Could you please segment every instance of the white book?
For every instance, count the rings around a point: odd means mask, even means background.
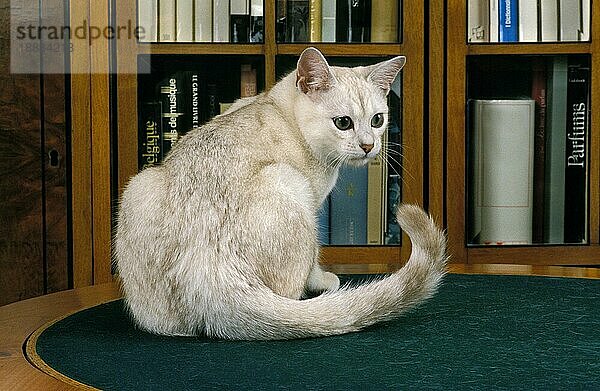
[[[158,7],[157,0],[138,0],[138,26],[140,29],[140,37],[139,35],[140,42],[158,42]]]
[[[193,42],[194,9],[193,0],[176,0],[177,10],[177,33],[176,40],[179,42]]]
[[[582,16],[581,21],[581,29],[579,33],[579,41],[590,41],[590,25],[591,21],[590,16],[590,12],[591,0],[582,0],[581,7],[581,12]]]
[[[579,32],[581,29],[581,0],[559,0],[560,26],[560,41],[579,41]]]
[[[230,18],[229,0],[213,0],[213,42],[229,42],[229,16]]]
[[[499,0],[489,0],[489,42],[499,42]]]
[[[249,5],[249,0],[230,0],[230,14],[235,15],[248,15],[250,12],[249,8],[250,4]]]
[[[565,165],[566,143],[565,134],[566,130],[567,108],[568,64],[568,56],[555,56],[549,69],[547,95],[545,168],[544,235],[544,242],[553,244],[564,243],[564,216],[565,194]]]
[[[490,38],[489,29],[490,31],[490,9],[489,11],[490,4],[490,0],[469,0],[468,3],[469,6],[468,11],[468,32],[467,30],[468,38],[468,42],[489,42]]]
[[[213,38],[212,37],[213,28],[212,21],[212,0],[195,0],[195,11],[194,15],[195,19],[194,24],[194,41],[199,42],[212,42]]]
[[[174,42],[176,39],[176,28],[175,23],[176,17],[175,0],[159,0],[159,41],[164,42]]]
[[[475,211],[472,224],[479,228],[479,244],[528,244],[532,243],[533,185],[534,130],[535,101],[530,99],[520,100],[473,100],[474,147],[475,162],[473,184]]]
[[[538,41],[538,0],[519,0],[518,7],[519,16],[518,20],[519,42],[534,42]]]
[[[551,41],[558,41],[558,0],[544,0],[540,2],[540,20],[541,24],[540,28],[541,34],[541,40],[546,42]]]
[[[336,0],[322,0],[322,42],[336,42]]]

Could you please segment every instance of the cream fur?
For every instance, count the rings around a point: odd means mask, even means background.
[[[398,221],[412,240],[412,254],[407,264],[397,272],[383,279],[353,288],[339,288],[339,278],[319,268],[316,218],[317,209],[335,185],[340,164],[364,165],[381,150],[381,134],[387,123],[380,129],[371,128],[370,121],[374,114],[387,113],[386,96],[389,86],[405,61],[401,57],[370,67],[349,69],[329,67],[317,49],[307,49],[300,58],[297,72],[288,75],[265,94],[238,102],[229,111],[183,137],[160,166],[144,170],[130,181],[122,196],[115,239],[115,261],[122,282],[126,303],[136,323],[142,328],[154,333],[172,335],[206,335],[229,339],[281,339],[332,335],[354,331],[375,323],[393,318],[433,295],[445,272],[445,236],[420,208],[403,205],[398,210]],[[331,119],[343,115],[353,117],[354,130],[339,131]],[[306,291],[327,291],[314,299],[299,300]],[[366,155],[360,144],[374,144],[373,150]]]

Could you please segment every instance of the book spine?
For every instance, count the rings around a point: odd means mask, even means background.
[[[310,36],[310,6],[308,0],[287,0],[287,6],[286,21],[287,33],[286,31],[287,42],[309,42]]]
[[[336,42],[336,0],[322,0],[322,42]]]
[[[229,0],[213,0],[213,42],[229,42],[229,29],[230,7]]]
[[[233,43],[247,43],[250,39],[250,5],[249,0],[230,0],[229,41]]]
[[[351,37],[352,37],[351,32],[351,18],[350,7],[351,0],[336,0],[336,38],[337,42],[352,42]]]
[[[277,0],[276,5],[276,34],[278,42],[288,42],[287,31],[287,0]]]
[[[218,94],[217,89],[217,85],[214,83],[207,83],[207,116],[205,119],[207,121],[211,119],[220,114],[220,106]]]
[[[157,0],[138,0],[138,25],[141,29],[139,38],[140,42],[158,42],[158,7]]]
[[[382,205],[384,204],[385,194],[383,185],[386,172],[385,167],[385,162],[379,157],[370,161],[368,165],[367,201],[367,244],[372,245],[379,245],[383,243],[384,224],[382,212]]]
[[[185,129],[186,132],[192,129],[198,128],[202,124],[201,117],[201,101],[200,94],[201,90],[200,85],[200,77],[199,72],[189,72],[187,78],[189,80],[189,84],[187,89],[189,96],[188,102],[189,102],[190,121],[189,125],[187,129]]]
[[[213,6],[212,0],[194,0],[194,42],[212,42],[213,38],[213,26],[212,21],[213,15],[212,4]]]
[[[565,126],[567,115],[567,82],[568,64],[566,56],[555,56],[549,66],[549,72],[547,94],[546,153],[546,163],[545,186],[544,241],[552,244],[563,243],[564,239],[564,220],[565,166]]]
[[[587,239],[587,185],[588,157],[587,134],[589,130],[589,68],[576,64],[569,64],[568,73],[567,96],[566,143],[565,166],[565,198],[564,239],[565,243],[585,243]]]
[[[489,21],[490,25],[489,32],[489,42],[499,42],[499,27],[500,29],[499,20],[499,0],[489,0]]]
[[[379,43],[392,43],[398,41],[398,2],[394,1],[372,1],[371,8],[371,18],[372,22],[370,36],[371,34],[371,42]]]
[[[488,245],[517,244],[528,244],[532,243],[533,163],[535,104],[533,100],[475,100],[474,115],[475,138],[478,144],[474,146],[478,164],[474,169],[475,191],[480,191],[480,195],[474,198],[480,200],[480,215],[475,217],[481,220],[474,225],[480,225],[481,229],[479,236],[480,243]]]
[[[159,42],[174,42],[176,38],[176,28],[175,21],[176,17],[175,0],[159,0]]]
[[[518,4],[517,0],[500,0],[499,5],[499,42],[515,42],[519,40],[518,31]]]
[[[547,81],[545,64],[541,60],[534,63],[532,75],[532,98],[535,102],[535,129],[534,152],[534,175],[533,179],[534,183],[533,196],[533,243],[542,243],[544,240],[545,180],[546,120],[546,114],[547,104],[546,100],[547,92]]]
[[[385,226],[384,241],[384,245],[397,245],[401,244],[401,231],[396,218],[396,210],[401,201],[402,189],[401,185],[402,159],[401,149],[402,139],[401,128],[402,130],[402,78],[398,77],[393,83],[388,97],[389,115],[389,124],[384,139],[386,143],[387,164],[385,169],[387,173],[385,177],[383,186],[385,194],[385,203],[381,206],[384,210],[383,214],[384,228]]]
[[[161,138],[161,116],[160,118],[161,108],[160,103],[156,101],[150,102],[143,102],[140,106],[139,116],[138,168],[142,170],[159,164],[162,159]]]
[[[366,243],[367,224],[366,208],[364,207],[367,203],[367,182],[368,178],[367,167],[345,167],[340,170],[338,182],[331,195],[331,244],[338,245],[357,245]]]
[[[182,78],[180,73],[176,73],[159,83],[159,95],[162,107],[161,117],[162,119],[162,151],[164,157],[178,141],[179,136],[183,133],[183,124],[184,120],[183,103],[184,98],[182,84]]]
[[[370,36],[371,28],[371,0],[353,0],[350,5],[350,11],[351,13],[350,18],[351,24],[350,35],[351,35],[350,42],[370,42],[371,38]]]
[[[193,0],[176,0],[177,13],[176,20],[176,40],[179,42],[192,42],[194,38],[194,9]]]
[[[560,27],[559,32],[559,37],[560,41],[579,41],[579,32],[581,29],[581,0],[559,0]]]
[[[579,41],[590,41],[590,25],[591,21],[590,17],[591,13],[591,0],[582,0],[581,5],[581,28],[578,33],[578,37]]]
[[[251,8],[250,12],[251,16],[250,27],[250,42],[257,43],[262,43],[264,40],[264,19],[263,0],[251,0]]]
[[[540,26],[541,40],[545,42],[549,42],[558,41],[559,36],[558,35],[559,25],[558,27],[559,15],[559,11],[558,0],[544,0],[540,2],[539,10],[540,8]]]
[[[256,69],[253,69],[250,64],[242,64],[241,68],[240,77],[240,98],[255,96],[257,93],[257,88]]]
[[[468,3],[468,42],[490,42],[490,36],[489,31],[490,27],[490,23],[489,19],[490,15],[490,0],[469,0]],[[373,23],[376,24],[375,11],[373,14]],[[373,2],[374,5],[377,2]]]
[[[519,42],[534,42],[538,41],[538,0],[519,0],[518,5],[518,26]]]
[[[322,0],[310,0],[310,22],[310,42],[320,42],[322,38]]]

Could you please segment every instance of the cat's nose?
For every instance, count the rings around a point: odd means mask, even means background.
[[[375,144],[361,144],[360,146],[363,151],[367,154],[373,149],[374,145]]]

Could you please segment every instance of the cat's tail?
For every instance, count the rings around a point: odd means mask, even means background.
[[[206,332],[213,336],[230,339],[285,339],[334,335],[357,331],[375,323],[392,319],[412,308],[434,295],[446,271],[446,237],[429,216],[419,207],[410,205],[403,205],[398,208],[397,214],[398,222],[411,239],[412,245],[412,253],[406,265],[394,273],[384,278],[354,287],[345,287],[309,300],[294,300],[278,296],[265,286],[247,286],[240,290],[237,297],[229,297],[221,307],[226,313],[221,313],[219,319],[227,319],[226,323],[207,324]]]

